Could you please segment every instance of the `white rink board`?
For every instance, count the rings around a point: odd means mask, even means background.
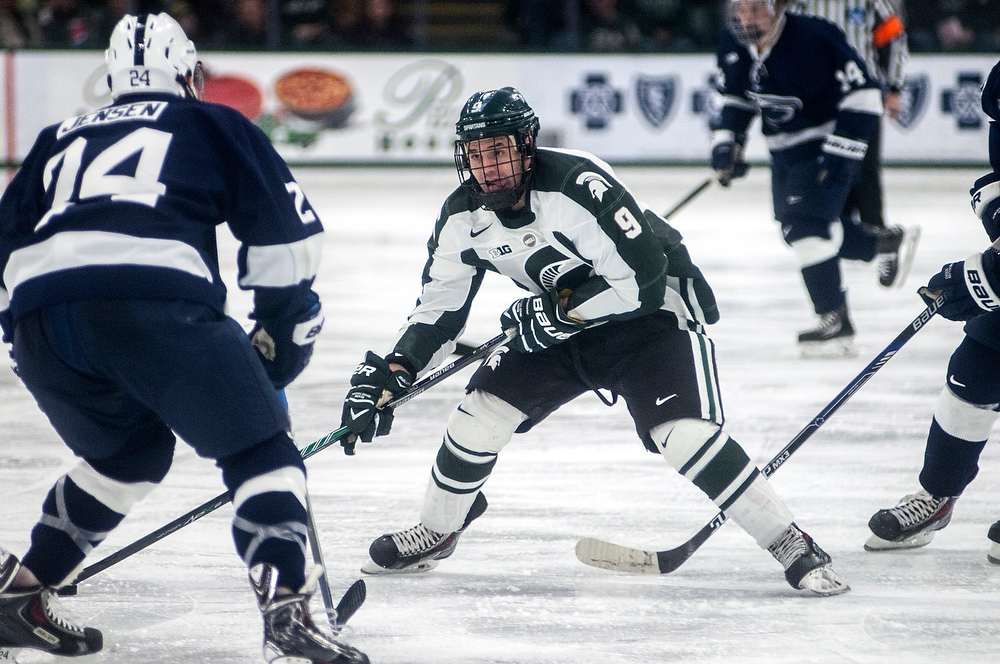
[[[262,54],[208,52],[201,54],[209,76],[241,88],[239,97],[228,86],[214,98],[244,107],[246,94],[257,100],[246,113],[266,128],[284,158],[297,163],[451,163],[455,121],[465,100],[475,91],[512,85],[521,90],[541,120],[540,143],[590,151],[611,162],[706,163],[710,152],[708,122],[714,55],[583,55],[342,54],[338,53]],[[979,104],[979,88],[996,61],[996,56],[917,56],[909,61],[902,117],[886,124],[884,156],[887,163],[932,164],[985,164],[987,123]],[[42,127],[96,109],[111,101],[101,52],[8,52],[2,73],[3,153],[8,163],[22,160]],[[323,71],[339,77],[353,94],[326,125],[293,115],[276,96],[275,85],[282,76],[304,68]],[[748,148],[748,159],[765,162],[768,156],[756,122]]]

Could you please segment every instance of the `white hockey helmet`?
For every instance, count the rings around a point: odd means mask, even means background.
[[[111,34],[109,47],[105,54],[108,71],[108,83],[114,99],[125,93],[153,91],[197,98],[201,96],[196,90],[200,85],[201,69],[194,43],[188,39],[180,25],[166,13],[158,14],[126,15],[118,23]]]

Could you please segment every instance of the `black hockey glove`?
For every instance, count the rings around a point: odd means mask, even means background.
[[[516,301],[501,316],[500,321],[502,330],[516,329],[517,333],[510,342],[513,348],[521,352],[535,352],[544,350],[567,339],[588,326],[584,323],[573,320],[565,313],[560,305],[559,296],[555,290],[551,290],[546,293]]]
[[[987,312],[1000,309],[1000,297],[996,294],[1000,289],[1000,254],[991,248],[980,254],[974,254],[965,260],[945,265],[939,273],[932,277],[926,286],[917,291],[929,306],[934,301],[937,293],[943,294],[944,302],[937,311],[940,315],[950,320],[965,321]]]
[[[728,187],[732,180],[744,177],[749,170],[749,166],[743,159],[743,145],[733,142],[725,142],[713,146],[711,157],[711,167],[716,173],[717,180],[721,186]]]
[[[989,236],[991,241],[996,241],[1000,234],[1000,174],[994,172],[980,178],[975,182],[973,187],[970,191],[972,208],[982,222],[985,229]]]
[[[269,378],[276,389],[282,389],[292,382],[307,366],[312,355],[315,339],[321,331],[324,321],[321,305],[316,295],[312,294],[309,309],[293,317],[278,319],[259,318],[250,333],[251,343],[255,348]]]
[[[354,444],[359,437],[364,442],[371,442],[374,437],[388,435],[394,417],[392,408],[380,405],[380,403],[408,389],[412,384],[412,376],[405,370],[391,370],[388,361],[368,350],[363,362],[359,364],[350,380],[351,387],[344,401],[341,425],[351,432],[342,442],[346,455],[354,455]]]

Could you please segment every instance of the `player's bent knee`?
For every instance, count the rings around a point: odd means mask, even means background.
[[[829,239],[815,236],[801,239],[790,243],[798,260],[800,268],[804,268],[819,264],[838,256],[841,244],[838,238]]]
[[[704,420],[688,418],[668,422],[653,428],[650,432],[650,436],[657,445],[658,449],[670,465],[679,471],[711,441],[716,442],[721,436],[721,427],[716,423]]]
[[[988,439],[992,428],[1000,414],[995,410],[997,404],[978,405],[969,403],[957,397],[947,385],[941,393],[934,415],[937,422],[946,433],[959,439],[971,441],[980,441]]]
[[[479,390],[475,390],[468,394],[459,406],[452,412],[447,425],[447,435],[450,440],[463,448],[477,452],[499,453],[510,440],[514,432],[528,416],[496,396]]]

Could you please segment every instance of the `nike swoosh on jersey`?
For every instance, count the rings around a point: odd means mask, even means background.
[[[491,224],[487,226],[479,231],[471,230],[470,228],[470,237],[475,238],[482,234],[492,226],[492,222]]]
[[[661,405],[664,403],[677,396],[676,394],[672,394],[664,398],[657,398],[655,402],[656,407],[657,406]]]
[[[949,383],[958,387],[966,387],[966,385],[957,381],[954,376],[953,374],[948,376],[948,381]]]

